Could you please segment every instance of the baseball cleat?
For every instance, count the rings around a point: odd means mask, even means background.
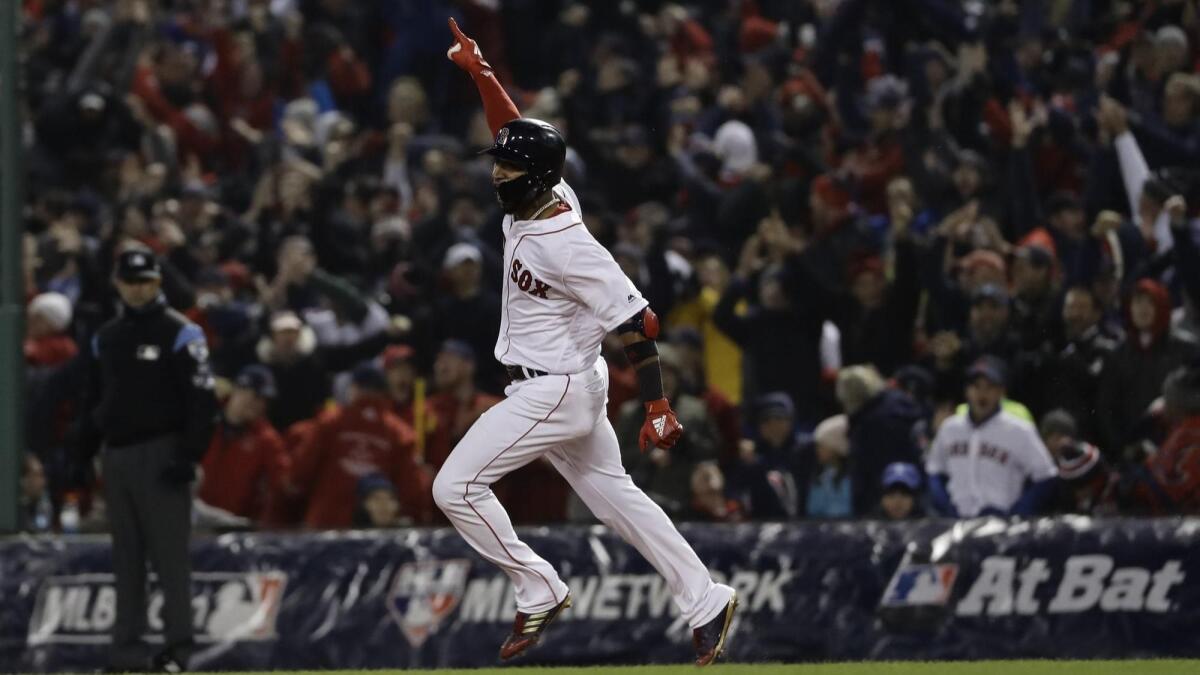
[[[722,656],[727,643],[728,632],[738,603],[736,592],[723,610],[713,620],[693,630],[693,643],[697,653],[696,666],[708,666]]]
[[[554,619],[565,609],[571,606],[572,602],[569,592],[564,600],[550,609],[540,612],[529,614],[518,611],[513,626],[512,632],[501,646],[499,655],[502,660],[508,660],[521,654],[531,647],[537,644],[542,634]]]

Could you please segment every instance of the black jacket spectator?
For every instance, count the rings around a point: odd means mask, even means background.
[[[773,272],[764,274],[759,281],[759,302],[752,302],[744,315],[735,311],[736,305],[750,295],[751,285],[744,279],[733,278],[714,311],[714,321],[717,327],[731,337],[744,351],[747,376],[754,386],[746,387],[746,395],[775,391],[787,392],[798,403],[797,413],[800,419],[812,424],[821,419],[825,407],[822,401],[819,348],[824,317],[794,309],[785,297],[781,275]]]
[[[742,504],[745,511],[754,519],[779,520],[795,519],[804,515],[808,492],[816,467],[814,444],[811,435],[796,432],[793,425],[794,406],[789,397],[781,392],[775,392],[762,397],[755,403],[756,431],[750,438],[742,440],[737,459],[731,462],[728,491]]]
[[[1031,400],[1033,412],[1039,415],[1053,408],[1061,408],[1069,412],[1077,421],[1081,436],[1089,441],[1099,438],[1102,432],[1100,419],[1105,415],[1097,406],[1100,384],[1110,360],[1121,344],[1121,337],[1110,333],[1101,322],[1102,315],[1096,295],[1086,288],[1078,287],[1069,290],[1064,301],[1063,320],[1066,339],[1037,355],[1036,378],[1040,385],[1035,392],[1039,395]]]
[[[917,312],[921,289],[918,278],[915,244],[906,236],[895,241],[895,274],[890,283],[886,281],[882,261],[879,257],[869,256],[852,263],[848,275],[851,286],[850,292],[824,286],[813,276],[804,273],[808,260],[802,257],[793,260],[789,270],[799,278],[792,278],[792,289],[806,289],[803,295],[808,303],[817,306],[833,320],[840,330],[842,362],[848,364],[873,363],[881,372],[889,374],[912,359],[912,333],[905,328],[913,326]]]
[[[885,386],[877,371],[870,367],[855,366],[845,369],[839,374],[837,388],[838,398],[848,413],[849,433],[849,454],[848,458],[854,513],[863,516],[873,511],[878,504],[882,491],[882,480],[884,469],[893,462],[904,462],[920,466],[921,456],[918,440],[925,414],[921,406],[902,391]]]
[[[1168,374],[1191,359],[1196,352],[1196,345],[1181,340],[1170,332],[1170,300],[1165,288],[1152,280],[1142,279],[1137,285],[1126,306],[1128,337],[1124,344],[1111,355],[1104,370],[1097,401],[1097,409],[1103,413],[1098,417],[1101,444],[1109,456],[1118,457],[1123,446],[1131,440],[1129,436],[1154,400],[1161,395],[1162,384]]]

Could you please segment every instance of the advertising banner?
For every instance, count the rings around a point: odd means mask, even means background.
[[[1015,522],[990,519],[901,523],[845,522],[680,526],[716,577],[736,588],[742,600],[727,657],[734,661],[794,661],[862,659],[1091,658],[1127,656],[1200,657],[1192,627],[1200,625],[1200,519],[1106,520],[1069,517]],[[464,667],[493,665],[515,612],[512,587],[504,575],[481,559],[450,529],[411,529],[340,533],[237,533],[193,541],[193,608],[197,669]],[[691,636],[664,581],[638,553],[604,527],[571,526],[522,530],[522,537],[560,571],[575,599],[525,664],[669,663],[691,660]],[[90,670],[102,665],[116,611],[107,538],[17,538],[0,541],[0,671]],[[152,583],[147,610],[148,643],[161,642],[161,600]]]

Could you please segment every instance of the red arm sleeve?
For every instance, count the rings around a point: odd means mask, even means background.
[[[453,17],[448,17],[447,22],[454,41],[447,53],[447,57],[465,72],[471,76],[478,90],[483,103],[486,117],[493,136],[497,134],[504,124],[520,117],[520,113],[500,84],[492,68],[484,58],[477,42],[464,34]]]
[[[521,114],[497,79],[492,71],[488,69],[472,77],[482,100],[486,117],[493,136],[497,134],[502,126],[510,121],[520,118]]]

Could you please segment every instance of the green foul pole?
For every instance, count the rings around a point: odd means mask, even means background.
[[[23,300],[20,144],[17,61],[18,38],[17,27],[21,3],[0,1],[0,533],[17,531],[18,525],[18,479],[24,444],[23,423]]]

